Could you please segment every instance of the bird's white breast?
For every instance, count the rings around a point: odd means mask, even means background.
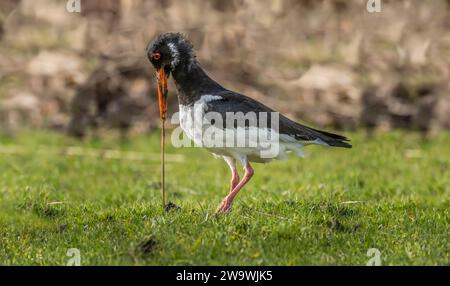
[[[201,136],[204,128],[203,119],[208,102],[222,99],[222,96],[212,95],[204,95],[192,105],[179,105],[180,126],[189,138],[194,141],[197,145],[203,145]]]

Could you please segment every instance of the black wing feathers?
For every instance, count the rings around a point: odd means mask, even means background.
[[[221,114],[224,122],[224,129],[226,124],[226,113],[230,112],[234,113],[239,112],[246,114],[250,112],[256,113],[256,120],[246,120],[244,123],[235,121],[234,126],[235,128],[242,124],[246,127],[255,126],[260,127],[260,122],[259,117],[261,112],[267,114],[267,120],[262,127],[267,127],[271,126],[271,118],[270,113],[275,111],[261,103],[249,97],[226,90],[222,92],[215,94],[223,98],[219,100],[214,100],[207,103],[208,109],[205,111],[213,111]],[[288,118],[281,114],[279,114],[279,130],[280,134],[286,134],[295,137],[298,141],[311,142],[319,139],[330,146],[339,147],[351,148],[351,144],[347,143],[350,140],[344,136],[323,131],[311,128],[298,123]]]

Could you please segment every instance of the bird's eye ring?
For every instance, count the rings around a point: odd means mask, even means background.
[[[161,55],[158,51],[157,53],[153,53],[152,56],[154,60],[159,60],[161,57]]]

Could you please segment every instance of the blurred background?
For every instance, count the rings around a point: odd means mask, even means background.
[[[161,32],[176,31],[184,32],[194,44],[199,60],[210,75],[226,87],[255,98],[295,119],[320,127],[349,130],[364,129],[368,131],[400,129],[420,130],[424,134],[450,129],[450,0],[419,1],[381,0],[381,12],[368,13],[366,0],[336,0],[324,1],[302,0],[213,0],[209,1],[141,0],[80,0],[81,13],[69,13],[66,9],[67,0],[1,0],[0,5],[0,131],[10,135],[24,128],[49,129],[79,137],[89,136],[103,129],[116,129],[123,137],[132,132],[149,132],[158,125],[154,71],[146,60],[145,49],[148,42]],[[178,111],[176,92],[171,81],[169,113]]]

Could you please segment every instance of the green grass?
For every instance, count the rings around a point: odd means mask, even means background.
[[[394,133],[379,135],[369,140],[360,134],[350,134],[354,149],[329,149],[318,146],[306,147],[307,159],[291,157],[288,161],[255,166],[255,177],[236,199],[232,214],[215,218],[212,213],[228,190],[229,172],[225,162],[215,159],[204,150],[167,148],[168,153],[183,154],[185,162],[167,163],[167,182],[170,199],[181,208],[165,214],[161,209],[161,198],[158,186],[160,173],[158,160],[145,160],[145,154],[159,153],[159,136],[134,136],[125,144],[113,136],[81,142],[59,135],[43,132],[27,132],[14,138],[0,137],[0,147],[21,147],[21,154],[0,153],[0,264],[65,265],[69,258],[65,254],[70,247],[81,250],[81,265],[365,265],[369,258],[366,254],[369,248],[380,249],[383,265],[450,265],[450,171],[450,134],[444,132],[427,142],[422,142],[416,133]],[[64,156],[61,150],[68,146],[142,152],[144,160],[109,160],[86,156]]]

